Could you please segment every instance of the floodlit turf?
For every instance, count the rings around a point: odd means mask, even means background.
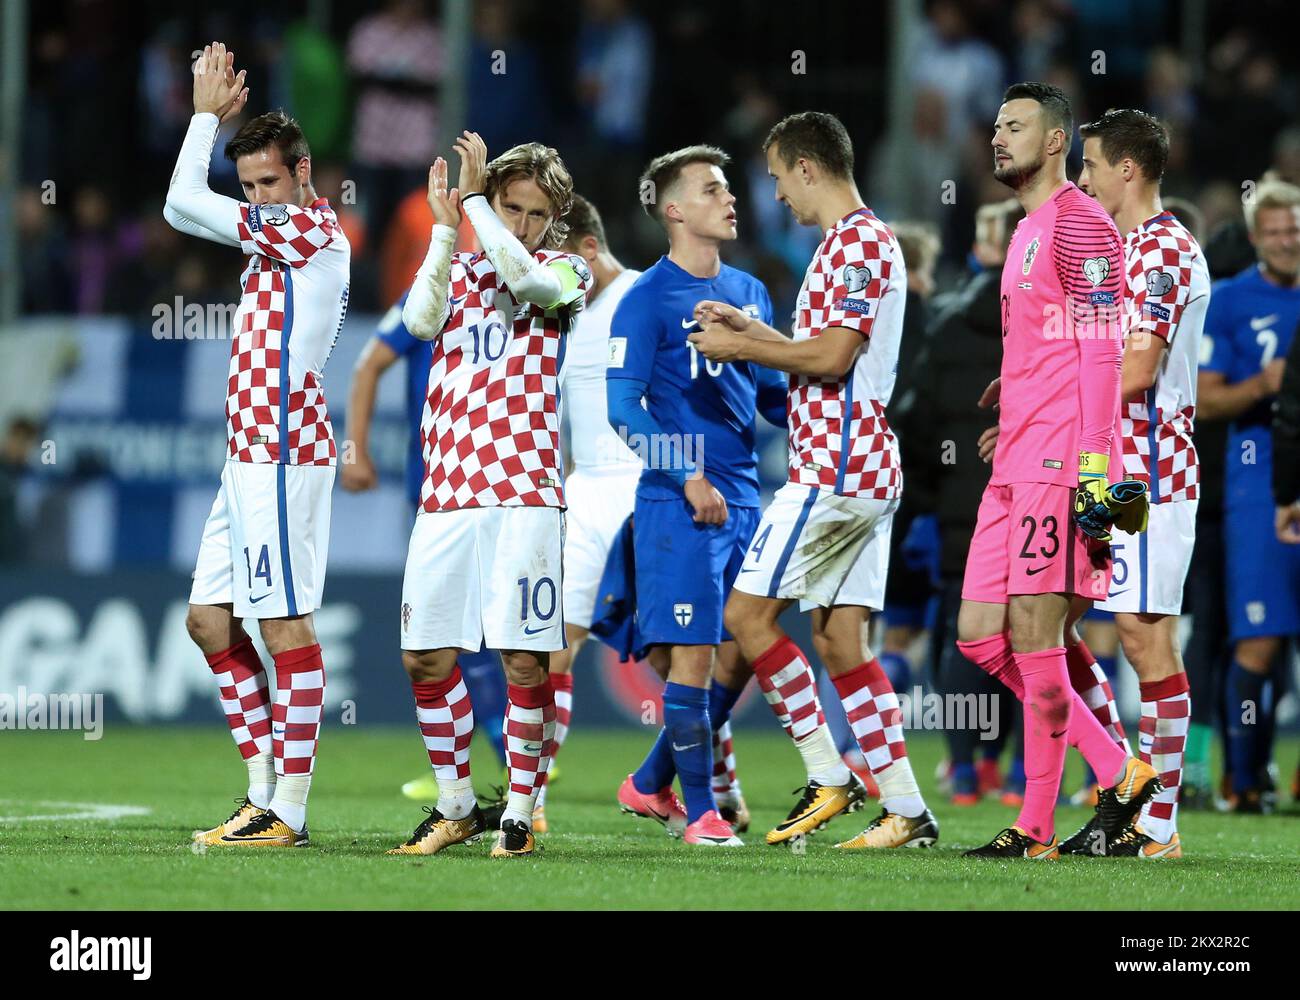
[[[357,730],[327,725],[311,805],[309,850],[192,852],[189,834],[226,818],[244,775],[228,733],[218,728],[108,729],[99,743],[69,733],[5,733],[0,788],[0,908],[631,908],[1062,908],[1297,908],[1300,904],[1300,822],[1288,798],[1282,815],[1253,818],[1186,812],[1180,819],[1188,856],[1177,862],[1067,858],[1055,863],[984,863],[962,859],[958,850],[985,842],[1014,817],[1012,811],[993,803],[958,810],[936,795],[933,774],[942,743],[929,733],[909,736],[913,762],[943,827],[940,846],[930,850],[840,853],[830,846],[857,833],[875,810],[840,818],[808,844],[804,855],[762,844],[762,833],[786,814],[802,772],[795,753],[781,733],[741,730],[735,739],[741,775],[754,819],[744,850],[689,848],[666,837],[659,825],[619,814],[613,802],[618,783],[649,745],[645,733],[575,731],[560,757],[563,775],[552,791],[544,855],[530,861],[490,861],[488,842],[452,849],[432,858],[384,857],[423,818],[419,806],[400,797],[397,786],[427,766],[415,728]],[[148,808],[149,813],[112,819],[58,819],[91,804]],[[482,792],[499,773],[485,745],[475,747],[476,780]],[[1058,813],[1061,832],[1069,834],[1088,817],[1084,810],[1066,807]],[[1278,747],[1284,774],[1291,773],[1299,748],[1293,739]]]

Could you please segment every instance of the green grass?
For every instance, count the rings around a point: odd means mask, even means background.
[[[972,862],[959,857],[959,850],[986,841],[1014,817],[996,802],[957,810],[935,792],[933,776],[942,745],[933,734],[909,734],[913,763],[943,827],[936,849],[869,854],[836,852],[830,845],[857,832],[873,812],[838,818],[799,855],[762,844],[762,832],[785,815],[802,772],[795,754],[781,733],[740,731],[736,751],[754,821],[744,850],[693,849],[667,838],[657,824],[620,815],[612,801],[618,783],[649,745],[646,733],[576,731],[561,755],[562,779],[552,788],[544,855],[532,861],[491,861],[486,842],[418,860],[383,856],[423,818],[418,806],[400,797],[398,785],[428,766],[414,729],[326,729],[311,805],[312,848],[290,851],[192,853],[189,831],[224,820],[242,786],[243,770],[224,729],[190,728],[109,729],[99,743],[68,733],[5,733],[0,796],[0,908],[651,908],[655,909],[828,908],[1278,909],[1300,907],[1296,814],[1246,818],[1191,812],[1179,817],[1188,857],[1176,862],[1070,858],[1054,864]],[[150,813],[117,820],[13,820],[68,811],[49,801],[144,806]],[[479,745],[474,759],[481,791],[497,773],[489,751]],[[1069,834],[1088,817],[1083,809],[1062,808],[1057,815],[1061,833]],[[1296,761],[1297,743],[1279,746],[1284,772]]]

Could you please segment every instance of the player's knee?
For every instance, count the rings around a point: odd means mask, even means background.
[[[1234,648],[1234,658],[1239,665],[1250,672],[1258,674],[1268,674],[1280,646],[1280,641],[1272,637],[1256,637],[1239,641]]]
[[[514,651],[502,653],[502,661],[508,683],[523,687],[534,687],[543,683],[547,675],[545,655],[529,651]]]
[[[412,682],[417,683],[437,682],[445,679],[451,674],[451,668],[444,668],[436,651],[412,651],[402,650],[402,664]]]
[[[229,620],[218,614],[214,614],[212,608],[190,605],[185,622],[187,631],[193,641],[206,652],[215,652],[234,644],[230,634],[232,630]]]

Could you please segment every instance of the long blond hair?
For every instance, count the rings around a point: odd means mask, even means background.
[[[555,149],[535,141],[515,146],[488,163],[483,193],[490,203],[514,181],[520,179],[532,179],[548,198],[552,209],[552,220],[542,238],[542,245],[550,249],[559,249],[568,234],[568,226],[564,219],[572,206],[574,190],[572,177]]]

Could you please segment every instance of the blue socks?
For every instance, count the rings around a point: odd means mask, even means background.
[[[669,682],[665,688],[663,700],[665,720],[664,732],[668,736],[672,757],[679,780],[689,823],[693,823],[715,807],[711,786],[712,772],[712,731],[708,712],[709,692],[704,689]]]
[[[733,708],[743,691],[733,691],[714,680],[709,688],[707,709],[711,726],[714,732],[728,721]]]
[[[1267,735],[1271,707],[1267,693],[1268,677],[1247,670],[1234,660],[1229,667],[1225,705],[1228,760],[1234,793],[1240,794],[1259,785],[1259,766],[1262,738]],[[1252,722],[1243,723],[1242,716],[1249,711]]]

